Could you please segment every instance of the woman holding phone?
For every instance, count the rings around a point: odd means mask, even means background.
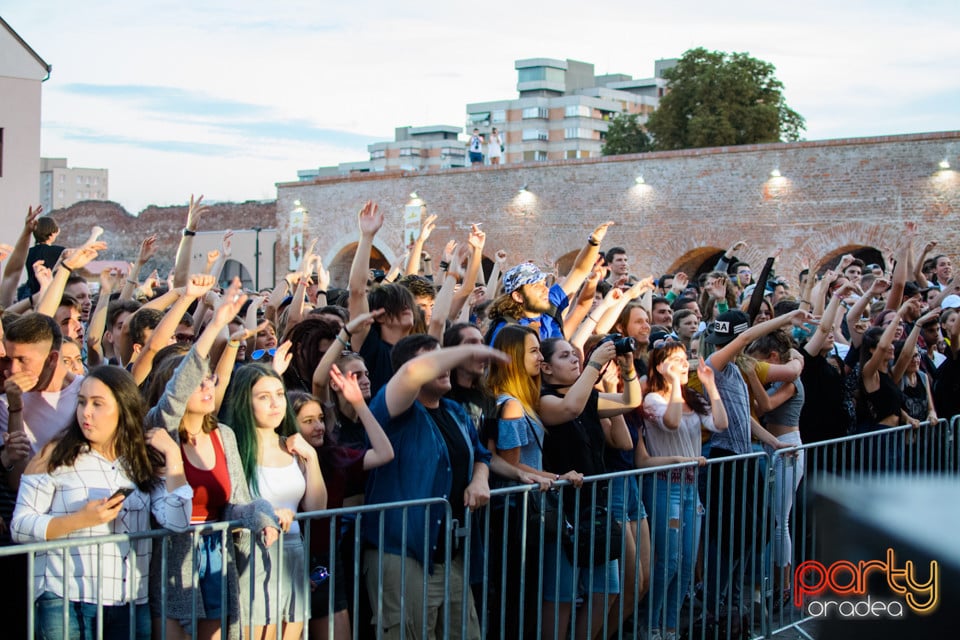
[[[22,479],[12,523],[12,536],[17,543],[70,538],[83,538],[149,531],[151,514],[165,528],[182,532],[189,526],[193,493],[186,481],[179,447],[162,428],[143,433],[145,407],[132,376],[120,367],[102,366],[91,370],[81,385],[74,421],[28,464]],[[152,547],[150,539],[108,543],[96,547],[73,547],[67,552],[37,553],[35,602],[38,638],[96,638],[98,625],[98,604],[103,604],[102,638],[149,640],[151,631],[148,598],[148,574]],[[159,478],[148,454],[147,444],[164,456],[165,478]],[[65,605],[68,613],[65,629],[63,613]]]

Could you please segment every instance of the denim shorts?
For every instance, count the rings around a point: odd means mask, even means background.
[[[588,593],[601,593],[616,594],[620,592],[619,573],[619,560],[614,560],[588,569],[574,567],[562,549],[559,550],[559,562],[555,561],[558,548],[557,542],[545,542],[543,553],[543,599],[547,601],[572,602],[579,588]]]
[[[198,585],[203,604],[204,619],[220,619],[222,615],[222,602],[221,597],[223,581],[223,571],[224,562],[221,533],[216,532],[203,535],[199,538],[195,554],[195,567],[198,577]],[[190,620],[180,620],[185,629],[189,629]]]
[[[620,522],[635,522],[648,518],[643,502],[640,498],[639,483],[640,476],[630,476],[625,478],[611,478],[611,511],[614,519]],[[624,503],[626,503],[626,517],[624,517]]]
[[[67,605],[67,628],[64,628],[63,610],[64,599],[51,592],[44,592],[35,601],[36,623],[35,639],[40,640],[62,640],[66,638],[84,640],[93,640],[97,637],[97,604],[69,601]],[[151,622],[149,605],[145,603],[140,605],[135,605],[133,634],[130,627],[130,605],[103,606],[103,639],[108,640],[151,640]]]

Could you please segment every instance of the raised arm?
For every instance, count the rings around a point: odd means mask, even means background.
[[[925,314],[918,319],[913,326],[905,341],[899,357],[896,361],[891,375],[894,381],[899,385],[913,357],[913,353],[916,348],[918,339],[923,326],[928,322],[939,318],[942,309],[935,309]]]
[[[155,234],[144,238],[141,242],[139,252],[136,261],[130,264],[130,268],[126,276],[124,286],[121,291],[120,299],[128,300],[133,299],[134,291],[139,285],[138,279],[140,271],[143,267],[155,254],[157,250],[157,237]]]
[[[425,384],[441,375],[472,359],[484,361],[498,360],[507,363],[508,357],[501,352],[484,345],[460,345],[423,353],[407,362],[390,378],[385,389],[387,409],[391,417],[398,416],[411,407]]]
[[[799,324],[815,320],[809,312],[798,309],[790,313],[782,315],[749,328],[737,336],[729,343],[710,356],[710,361],[716,371],[720,371],[730,364],[745,346],[760,337],[768,334],[790,324]]]
[[[595,348],[577,380],[568,390],[563,398],[547,395],[541,397],[541,417],[545,425],[549,426],[561,424],[571,421],[583,412],[595,384],[599,377],[604,366],[616,356],[616,349],[612,341],[606,341]]]
[[[356,379],[356,374],[352,372],[344,375],[334,363],[330,370],[330,376],[331,384],[354,409],[366,433],[371,447],[364,453],[363,464],[364,470],[369,470],[386,464],[393,460],[395,455],[392,445],[387,435],[366,404]]]
[[[421,205],[421,227],[418,236],[411,247],[409,260],[406,266],[405,275],[415,275],[419,274],[421,256],[425,243],[433,231],[436,227],[436,221],[438,216],[435,214],[426,215],[426,205]]]
[[[568,298],[575,293],[590,272],[597,259],[599,252],[599,247],[613,221],[609,221],[598,226],[588,238],[587,244],[581,249],[573,265],[561,285]]]
[[[186,223],[182,233],[176,254],[173,283],[175,288],[185,286],[188,278],[194,237],[201,218],[210,208],[202,203],[203,195],[195,199],[191,193],[188,209]]]
[[[41,216],[43,209],[39,204],[36,208],[28,207],[28,212],[23,227],[4,267],[2,281],[0,281],[0,306],[7,308],[15,301],[17,288],[27,259],[30,239],[33,231],[36,227],[37,218]]]
[[[888,350],[892,344],[906,306],[911,303],[908,302],[896,310],[894,320],[885,328],[873,353],[867,362],[863,365],[862,375],[865,387],[868,392],[875,391],[879,386],[879,370],[882,362],[886,359]]]
[[[359,239],[352,264],[349,277],[349,293],[348,304],[349,314],[352,318],[369,312],[366,289],[373,239],[384,223],[384,216],[372,201],[367,201],[358,214]],[[363,327],[350,339],[354,350],[359,352],[369,332],[369,327]]]
[[[106,327],[106,320],[111,294],[118,287],[123,276],[122,272],[116,269],[104,270],[99,274],[100,287],[98,294],[97,304],[90,316],[88,327],[85,334],[85,341],[87,345],[87,364],[91,367],[96,366],[102,362],[103,358],[102,340]]]
[[[619,416],[640,406],[642,402],[642,390],[638,375],[634,367],[633,353],[628,353],[617,357],[618,367],[623,388],[622,393],[600,393],[598,407],[600,417],[608,417]],[[632,448],[632,441],[628,448]]]
[[[804,350],[811,356],[817,356],[822,348],[827,337],[832,330],[836,323],[840,301],[856,288],[854,284],[848,281],[837,290],[831,298],[821,319],[821,322],[817,329],[804,346]]]
[[[73,271],[81,269],[97,257],[98,253],[107,247],[105,242],[94,242],[73,250],[65,250],[65,254],[69,251],[69,255],[63,258],[53,274],[53,281],[43,294],[37,306],[37,312],[54,318],[61,301],[67,280]]]

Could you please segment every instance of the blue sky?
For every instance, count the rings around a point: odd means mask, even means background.
[[[275,198],[275,182],[295,180],[298,169],[366,159],[369,142],[391,139],[397,125],[464,124],[466,104],[516,96],[514,60],[531,57],[570,58],[595,63],[597,73],[625,73],[639,78],[652,76],[654,59],[677,57],[691,47],[745,52],[775,65],[789,105],[806,118],[809,140],[960,129],[960,2],[945,1],[773,3],[768,1],[660,3],[604,0],[590,3],[559,0],[549,3],[356,0],[348,3],[304,1],[132,1],[128,3],[0,0],[0,14],[54,69],[44,86],[42,154],[69,158],[70,165],[110,169],[110,196],[134,213],[149,204],[181,204],[194,192],[215,201]]]

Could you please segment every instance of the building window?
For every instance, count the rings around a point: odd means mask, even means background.
[[[548,132],[544,130],[524,129],[522,132],[522,140],[527,141],[533,140],[537,140],[548,141]]]
[[[530,107],[522,110],[522,119],[547,119],[549,115],[549,110],[545,107]]]
[[[592,117],[592,109],[586,105],[568,105],[565,110],[565,117],[569,118],[576,117]]]
[[[533,82],[547,82],[559,84],[565,84],[565,70],[549,67],[530,67],[518,70],[518,80],[520,83]]]
[[[414,156],[419,157],[420,155],[420,150],[415,148],[401,148],[399,155],[402,157]]]
[[[593,131],[585,128],[574,128],[565,128],[565,139],[593,139]]]
[[[370,160],[380,160],[385,158],[385,150],[374,150],[376,151],[371,151],[370,156]]]
[[[491,112],[492,123],[502,123],[506,122],[506,110],[495,110]]]
[[[590,156],[590,152],[586,150],[566,150],[566,159],[589,158]]]
[[[465,157],[466,153],[464,149],[454,148],[443,148],[441,151],[441,157],[461,158]]]
[[[490,124],[490,112],[481,112],[481,113],[468,114],[468,124],[479,127],[480,126],[485,126]]]
[[[525,151],[523,155],[523,161],[528,162],[535,161],[533,162],[546,161],[547,159],[547,153],[544,151]]]

